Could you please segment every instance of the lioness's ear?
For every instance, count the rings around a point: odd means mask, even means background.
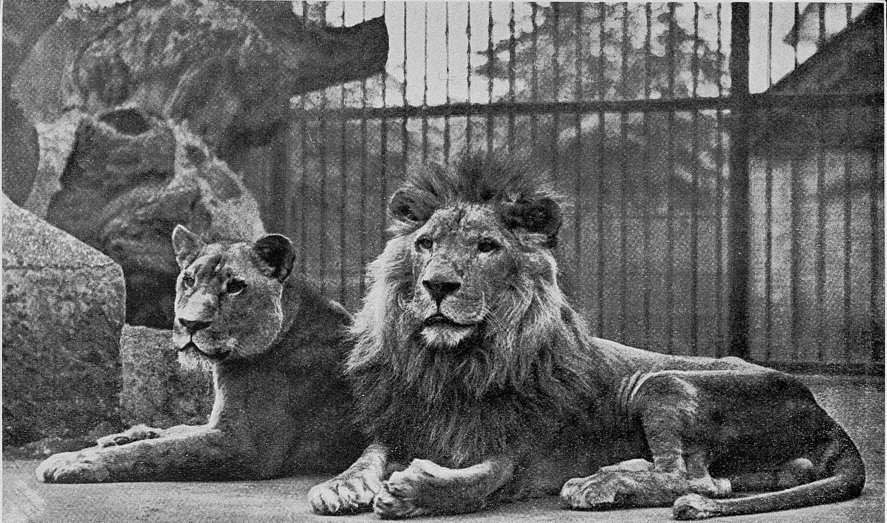
[[[542,197],[531,201],[521,201],[506,205],[502,213],[502,217],[505,224],[509,229],[521,228],[533,233],[546,234],[552,242],[550,246],[554,246],[562,221],[560,206],[554,199],[547,197]]]
[[[402,222],[409,223],[424,223],[431,215],[431,207],[423,203],[420,198],[414,194],[410,193],[408,189],[399,189],[393,195],[389,203],[389,208],[396,219]]]
[[[287,237],[277,234],[269,234],[256,241],[252,248],[252,250],[257,259],[261,272],[267,276],[275,278],[282,282],[287,278],[291,271],[293,266],[295,255],[292,243]]]
[[[177,264],[181,269],[185,269],[197,256],[200,250],[205,244],[198,236],[179,223],[174,229],[172,235],[172,242]]]

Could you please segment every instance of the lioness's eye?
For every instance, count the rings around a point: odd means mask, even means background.
[[[494,240],[490,239],[483,239],[478,242],[477,248],[480,252],[487,253],[501,248],[500,244]]]
[[[185,287],[191,287],[194,285],[195,281],[193,277],[194,276],[188,275],[187,274],[182,277],[182,282]]]
[[[238,294],[243,291],[246,287],[246,283],[241,280],[230,280],[226,286],[226,293],[230,295],[234,295]]]
[[[426,236],[424,236],[419,238],[416,242],[416,247],[419,249],[430,250],[433,246],[433,241]]]

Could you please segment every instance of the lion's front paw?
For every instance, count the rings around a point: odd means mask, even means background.
[[[364,512],[372,510],[374,497],[381,489],[381,480],[377,475],[370,472],[356,473],[337,477],[313,487],[308,491],[308,499],[315,513],[326,515],[337,515]]]
[[[55,454],[39,465],[36,471],[37,480],[49,483],[96,483],[109,481],[111,474],[107,467],[92,458],[90,452],[70,452]]]
[[[429,461],[417,459],[413,461],[407,469],[398,472],[394,472],[388,480],[384,482],[381,490],[375,498],[374,507],[375,513],[382,518],[387,519],[414,517],[431,513],[428,508],[422,507],[419,499],[428,484],[433,482],[436,470],[441,467]]]
[[[118,446],[142,440],[158,438],[164,433],[163,429],[152,428],[145,425],[136,425],[121,433],[113,434],[99,438],[97,441],[98,446],[103,447]]]
[[[601,510],[609,508],[616,502],[617,486],[613,481],[614,472],[601,472],[588,477],[569,479],[562,488],[560,495],[567,508],[586,510]]]
[[[695,520],[708,518],[718,515],[717,506],[717,502],[713,500],[697,494],[687,494],[679,498],[674,502],[673,509],[673,518],[679,520]]]

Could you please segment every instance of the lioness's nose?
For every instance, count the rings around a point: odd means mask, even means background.
[[[187,330],[189,334],[193,334],[210,326],[212,322],[200,321],[196,321],[186,320],[179,318],[178,320],[181,325]]]
[[[432,297],[438,304],[448,295],[458,290],[461,286],[460,282],[449,281],[425,280],[422,283]]]

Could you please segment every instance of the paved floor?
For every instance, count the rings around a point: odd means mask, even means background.
[[[4,460],[3,467],[3,523],[36,522],[58,523],[71,522],[95,523],[110,522],[280,522],[322,521],[326,523],[378,521],[372,514],[344,517],[319,517],[312,514],[304,496],[310,487],[325,478],[317,477],[298,477],[267,481],[208,483],[145,483],[82,485],[47,485],[36,481],[33,474],[38,462],[30,460]],[[804,523],[844,521],[859,523],[884,520],[884,385],[883,380],[811,377],[806,379],[824,408],[839,420],[862,449],[868,470],[868,481],[862,497],[849,502],[762,515],[730,518],[735,523],[757,522]],[[542,522],[578,522],[641,523],[670,520],[670,509],[640,509],[603,512],[577,512],[560,510],[556,497],[506,505],[474,515],[435,518],[435,521],[485,522],[496,523],[529,521]]]

